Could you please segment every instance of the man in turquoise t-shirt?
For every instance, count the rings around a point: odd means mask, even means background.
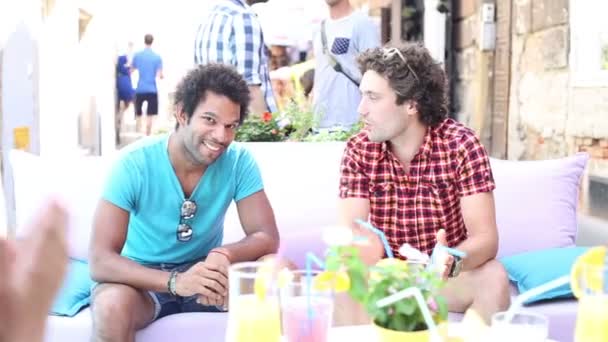
[[[231,263],[254,260],[277,251],[279,238],[273,213],[264,191],[259,169],[251,154],[242,146],[232,142],[239,124],[244,120],[249,103],[249,91],[246,83],[238,73],[229,67],[211,63],[189,72],[178,86],[175,97],[177,126],[176,131],[167,136],[147,138],[128,147],[112,171],[96,213],[91,244],[91,271],[93,279],[99,283],[93,291],[92,307],[95,341],[134,341],[135,332],[158,318],[174,313],[200,311],[218,311],[225,306],[228,292],[227,269]],[[222,246],[224,216],[232,200],[236,202],[239,215],[246,237],[238,242]]]

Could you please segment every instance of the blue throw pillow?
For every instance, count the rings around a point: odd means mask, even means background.
[[[58,293],[54,303],[51,308],[50,315],[72,316],[76,315],[80,310],[89,304],[90,290],[94,283],[90,277],[89,266],[87,262],[70,259],[66,276],[62,286]]]
[[[506,270],[511,281],[515,283],[520,293],[524,292],[560,277],[570,274],[570,271],[575,261],[579,256],[587,251],[590,247],[563,247],[561,248],[553,248],[523,253],[506,257],[500,259]],[[566,284],[530,299],[524,304],[529,304],[544,300],[562,298],[572,298],[573,296],[570,285]]]

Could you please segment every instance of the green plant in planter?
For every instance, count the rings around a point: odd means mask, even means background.
[[[259,116],[249,116],[240,126],[237,131],[235,139],[236,141],[247,142],[262,142],[283,141],[285,138],[284,131],[279,126],[277,122],[276,116],[268,112],[267,112]]]
[[[287,105],[282,113],[278,114],[274,114],[267,112],[260,116],[250,116],[242,123],[237,132],[235,140],[243,142],[272,142],[288,140],[289,141],[321,142],[330,141],[345,141],[353,135],[359,132],[361,128],[361,124],[357,124],[348,130],[324,131],[313,134],[314,127],[318,125],[318,116],[313,112],[309,106],[301,106],[292,101]]]
[[[362,124],[358,123],[348,130],[324,131],[315,134],[311,134],[305,137],[303,141],[312,142],[340,141],[346,141],[352,136],[358,133],[362,129]]]
[[[303,141],[311,132],[318,121],[310,106],[299,106],[294,100],[288,103],[282,115],[282,119],[287,123],[284,129],[285,129],[288,140],[293,141]]]
[[[358,249],[351,246],[330,246],[325,263],[326,270],[335,272],[346,271],[350,279],[349,295],[355,300],[362,304],[376,325],[391,330],[409,332],[420,331],[428,329],[419,306],[415,298],[410,297],[381,308],[376,305],[379,300],[411,287],[419,288],[436,323],[446,322],[448,313],[446,300],[439,293],[444,283],[439,273],[420,264],[414,264],[395,258],[383,259],[374,266],[369,267],[360,259]]]

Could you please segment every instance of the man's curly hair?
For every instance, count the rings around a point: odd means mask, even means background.
[[[239,73],[231,66],[215,63],[197,66],[187,73],[177,86],[174,98],[174,103],[176,110],[178,105],[182,105],[182,110],[186,113],[189,121],[192,117],[196,108],[200,102],[205,100],[207,92],[210,91],[216,94],[225,96],[235,103],[240,104],[240,117],[239,122],[242,123],[248,115],[248,109],[250,101],[250,92],[247,83]],[[176,131],[179,125],[176,124]]]
[[[446,75],[440,64],[434,61],[427,49],[419,43],[407,43],[395,48],[389,47],[369,49],[361,54],[357,59],[362,73],[368,70],[373,70],[388,80],[390,85],[397,95],[396,103],[400,105],[409,100],[414,101],[422,123],[431,126],[436,126],[448,116],[448,85]],[[401,53],[405,61],[400,56],[397,50]]]

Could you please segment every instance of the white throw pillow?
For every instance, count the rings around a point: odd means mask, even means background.
[[[88,250],[94,213],[114,157],[42,157],[22,151],[12,150],[10,156],[10,162],[13,173],[17,236],[23,236],[25,224],[49,197],[56,196],[60,198],[69,211],[68,244],[70,257],[81,260],[88,260]]]
[[[301,142],[261,143],[246,143],[245,146],[251,151],[259,166],[263,179],[265,191],[272,206],[281,238],[280,254],[303,268],[306,254],[311,251],[320,257],[326,247],[321,238],[321,232],[325,228],[336,224],[338,217],[338,194],[341,158],[346,144],[342,142],[307,143]],[[229,208],[224,225],[224,243],[233,242],[242,238],[244,235],[234,202]]]

